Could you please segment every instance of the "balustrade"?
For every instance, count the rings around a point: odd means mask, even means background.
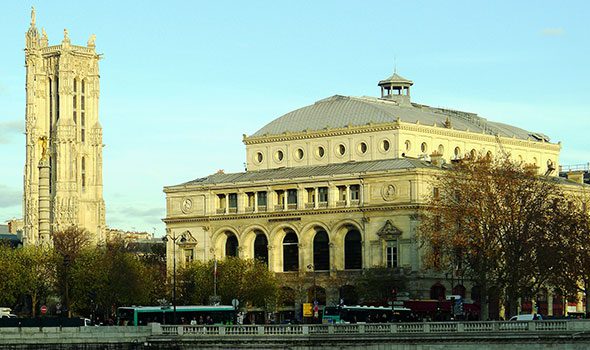
[[[239,336],[244,335],[298,335],[321,334],[334,334],[338,335],[406,333],[413,334],[427,333],[448,334],[475,333],[490,334],[515,333],[513,332],[534,334],[541,333],[549,333],[590,331],[590,320],[575,321],[561,320],[550,320],[548,321],[504,321],[498,322],[492,321],[456,322],[429,322],[369,324],[337,324],[321,325],[317,324],[303,325],[234,325],[230,326],[216,325],[161,325],[155,324],[152,328],[153,334],[188,336],[216,335],[220,336],[225,335]]]

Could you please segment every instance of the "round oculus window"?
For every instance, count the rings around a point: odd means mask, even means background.
[[[275,156],[277,161],[279,161],[279,162],[283,160],[284,156],[284,155],[283,151],[280,150],[276,152]]]
[[[428,147],[426,143],[424,141],[421,145],[421,150],[424,154],[425,153],[428,151]]]
[[[324,147],[320,146],[319,146],[316,153],[319,158],[323,158],[324,157],[325,151]]]
[[[303,149],[299,148],[298,150],[297,148],[296,155],[297,159],[301,160],[301,158],[302,160],[304,156],[304,152]]]
[[[262,153],[261,152],[257,152],[256,157],[257,162],[260,163],[262,162],[264,158]]]
[[[405,143],[405,145],[406,151],[410,151],[411,149],[411,144],[410,140],[406,140]]]
[[[358,151],[363,154],[365,154],[366,153],[368,148],[366,143],[365,142],[361,142],[358,147]]]
[[[381,147],[383,151],[388,151],[390,148],[390,142],[387,140],[383,140],[381,144]]]
[[[341,143],[338,147],[338,151],[339,155],[344,155],[346,152],[346,147],[342,144]]]

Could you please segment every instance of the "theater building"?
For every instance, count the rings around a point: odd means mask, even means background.
[[[473,113],[433,107],[412,102],[410,91],[414,82],[394,74],[378,83],[377,97],[332,96],[288,113],[272,121],[251,135],[245,137],[247,171],[238,173],[217,173],[180,184],[165,187],[167,232],[174,237],[185,236],[187,240],[168,241],[168,264],[170,269],[175,258],[178,267],[193,260],[222,259],[227,256],[259,259],[267,262],[269,269],[284,277],[286,288],[296,288],[302,276],[314,275],[313,281],[307,278],[305,288],[315,288],[320,303],[337,304],[343,289],[352,288],[351,279],[363,269],[378,266],[386,266],[407,278],[409,296],[414,299],[428,299],[439,292],[451,294],[450,281],[422,269],[420,248],[416,239],[419,208],[434,191],[430,181],[444,163],[469,155],[510,153],[514,159],[537,166],[540,173],[556,174],[561,144],[552,142],[544,134],[490,121]],[[471,298],[471,286],[453,285],[460,290]]]

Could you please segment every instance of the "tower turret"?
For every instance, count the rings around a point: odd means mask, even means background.
[[[381,88],[381,98],[386,99],[392,100],[397,102],[401,105],[410,105],[410,88],[414,83],[410,80],[406,79],[394,72],[394,74],[386,79],[379,81],[378,86],[382,87]]]

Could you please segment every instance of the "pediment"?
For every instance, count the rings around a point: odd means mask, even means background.
[[[402,235],[402,231],[394,225],[392,224],[390,220],[386,220],[385,224],[384,225],[377,233],[377,234],[381,239],[386,240],[394,240],[398,238],[398,237]]]

